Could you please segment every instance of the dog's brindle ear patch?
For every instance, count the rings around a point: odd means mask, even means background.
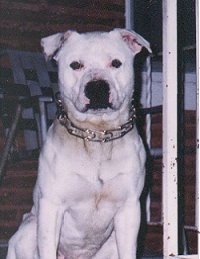
[[[150,52],[148,53],[152,53],[149,42],[144,39],[143,37],[136,33],[136,32],[124,29],[116,29],[121,35],[121,36],[124,41],[133,52],[135,54],[139,53],[141,51],[142,47],[144,47]]]
[[[58,52],[61,48],[66,40],[70,37],[73,32],[69,30],[64,33],[58,33],[41,39],[41,45],[43,49],[44,54],[46,59],[49,60],[54,57],[55,57]]]

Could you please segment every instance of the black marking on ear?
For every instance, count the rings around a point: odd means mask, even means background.
[[[60,44],[58,48],[56,49],[52,55],[52,59],[55,59],[55,57],[61,49],[63,46],[66,40],[65,36],[63,35],[65,34],[63,34],[60,40]]]

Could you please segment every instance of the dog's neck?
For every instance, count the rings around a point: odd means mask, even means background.
[[[65,127],[67,129],[68,133],[74,136],[78,137],[87,141],[104,143],[102,142],[109,142],[123,137],[124,136],[134,128],[136,115],[134,106],[131,107],[130,111],[130,115],[127,121],[124,123],[116,127],[112,128],[100,129],[102,130],[96,129],[91,129],[87,127],[82,128],[71,121],[67,113],[64,109],[61,99],[60,100],[57,96],[57,103],[58,109],[57,114],[57,118],[61,125]]]

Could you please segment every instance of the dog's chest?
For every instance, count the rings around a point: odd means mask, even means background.
[[[40,159],[39,176],[38,184],[42,193],[46,196],[58,203],[63,207],[64,211],[69,211],[76,218],[83,214],[88,216],[96,211],[99,215],[105,211],[108,218],[112,218],[118,209],[124,204],[126,200],[137,188],[139,160],[137,157],[132,140],[125,138],[107,143],[85,143],[81,140],[72,136],[66,135],[66,129],[58,125],[61,132],[57,131],[56,137],[52,136],[51,141],[47,142],[42,155]]]
[[[116,146],[116,143],[94,144],[90,146],[85,146],[81,141],[77,140],[72,143],[68,141],[67,144],[60,145],[56,152],[52,154],[52,149],[48,148],[48,152],[49,156],[41,160],[40,172],[41,172],[40,178],[42,189],[48,195],[63,205],[65,211],[68,211],[74,218],[79,217],[83,214],[88,216],[94,212],[98,212],[98,216],[105,211],[108,218],[112,218],[117,209],[126,201],[132,187],[133,179],[133,160],[130,156],[130,151],[127,145],[122,145]]]
[[[109,210],[114,210],[122,204],[126,198],[129,190],[131,180],[130,178],[132,174],[127,173],[132,170],[129,167],[127,160],[120,159],[113,154],[109,148],[107,149],[100,149],[99,152],[95,152],[95,149],[90,155],[82,153],[80,156],[76,155],[77,158],[75,162],[69,157],[68,165],[69,167],[68,169],[70,172],[66,178],[66,183],[64,179],[61,179],[59,186],[63,193],[63,198],[66,202],[66,205],[71,204],[70,208],[76,210],[76,208],[80,211],[82,207],[82,209],[95,210],[99,210],[103,208]]]
[[[95,210],[100,210],[105,207],[109,210],[115,210],[115,208],[120,207],[121,203],[126,199],[127,195],[128,187],[126,182],[127,180],[124,175],[119,173],[112,179],[105,181],[98,177],[95,181],[94,176],[91,181],[79,175],[75,176],[76,180],[74,178],[77,187],[74,195],[75,207],[81,207],[90,209]]]
[[[65,208],[64,219],[62,227],[61,242],[66,248],[72,242],[85,244],[86,240],[90,243],[95,241],[98,245],[108,238],[113,228],[113,219],[116,213],[126,200],[128,196],[129,186],[128,182],[130,182],[128,178],[125,174],[117,173],[113,178],[105,177],[101,179],[98,174],[94,177],[95,171],[90,171],[90,176],[78,173],[73,174],[71,177],[71,182],[66,191],[65,196],[65,203],[63,204]],[[104,164],[104,170],[107,168]]]
[[[101,180],[91,181],[91,182],[83,178],[79,175],[74,175],[73,182],[74,188],[71,192],[70,199],[66,199],[66,207],[63,225],[63,234],[65,242],[70,243],[72,239],[75,240],[79,240],[82,236],[81,240],[86,238],[88,240],[97,240],[94,242],[102,242],[102,239],[106,239],[110,234],[112,230],[113,226],[113,220],[114,216],[118,210],[123,204],[125,202],[128,195],[127,184],[127,180],[125,176],[119,174],[113,179],[111,179],[105,183]]]
[[[69,206],[71,212],[77,210],[79,214],[81,210],[82,211],[99,211],[106,208],[107,212],[114,210],[118,207],[120,207],[122,202],[126,199],[128,188],[127,184],[128,180],[126,176],[122,173],[118,173],[109,175],[109,170],[104,169],[100,166],[92,169],[91,166],[86,176],[85,171],[74,172],[73,175],[71,173],[70,181],[66,189],[63,185],[63,198],[67,207]]]

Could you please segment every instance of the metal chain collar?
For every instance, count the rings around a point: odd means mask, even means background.
[[[64,110],[63,106],[62,101],[59,97],[59,93],[57,93],[56,96],[56,101],[58,109],[57,114],[57,119],[59,120],[60,124],[64,126],[71,135],[78,137],[87,141],[98,142],[102,143],[103,142],[107,142],[115,140],[121,138],[129,132],[134,128],[136,114],[135,116],[135,108],[131,106],[131,115],[128,121],[120,126],[116,128],[114,128],[107,130],[96,130],[85,128],[81,128],[77,126],[69,119],[67,114]]]

